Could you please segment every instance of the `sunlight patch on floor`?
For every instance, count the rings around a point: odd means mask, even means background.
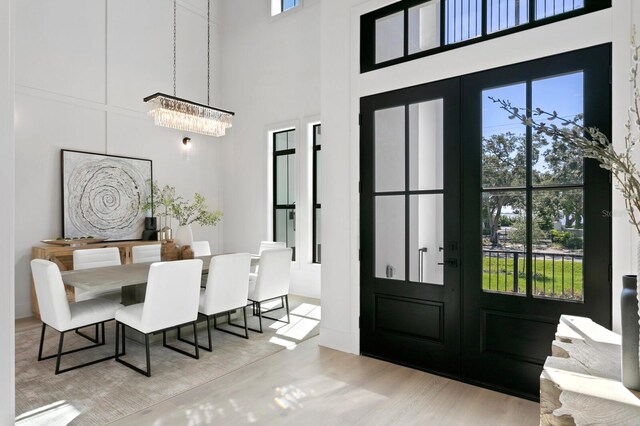
[[[294,349],[297,345],[297,344],[288,340],[277,337],[273,336],[275,337],[270,338],[268,342],[282,346],[289,350],[290,350]]]
[[[298,317],[291,315],[290,320],[290,324],[286,324],[282,327],[279,327],[276,333],[279,336],[294,339],[299,341],[305,338],[319,323],[319,321],[311,319]]]
[[[25,425],[34,426],[46,426],[67,425],[80,414],[79,410],[71,404],[64,400],[62,400],[30,411],[20,415],[16,419],[15,424],[21,426]]]
[[[321,307],[317,305],[307,303],[303,303],[291,311],[291,315],[292,314],[299,316],[306,317],[318,320],[322,319],[321,318]]]

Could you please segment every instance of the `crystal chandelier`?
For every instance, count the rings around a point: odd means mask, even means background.
[[[233,112],[220,109],[209,106],[210,100],[210,0],[208,0],[207,21],[207,105],[197,103],[176,97],[176,0],[174,0],[173,55],[173,96],[161,93],[156,93],[143,99],[149,106],[148,114],[154,118],[155,125],[217,137],[225,135],[226,129],[231,127]]]

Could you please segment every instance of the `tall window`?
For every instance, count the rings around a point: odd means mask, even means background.
[[[296,184],[295,129],[286,130],[273,133],[273,175],[274,179],[273,200],[273,209],[274,241],[278,241],[285,242],[287,246],[293,249],[293,259],[295,262],[296,256],[295,242],[296,220],[295,202],[296,200]]]
[[[286,11],[300,5],[300,0],[271,0],[271,5],[272,10],[271,15],[273,16]]]
[[[533,132],[522,124],[512,121],[490,98],[508,99],[515,105],[523,105],[550,111],[560,111],[563,119],[583,115],[583,72],[579,71],[485,90],[483,94],[483,158],[482,178],[483,204],[482,208],[483,230],[483,290],[526,295],[527,280],[531,280],[533,296],[579,301],[583,301],[583,237],[585,224],[584,217],[584,162],[580,151],[564,143]]]
[[[523,30],[606,8],[611,6],[611,0],[411,0],[402,0],[361,16],[361,73],[391,65],[513,32]]]
[[[313,263],[321,263],[321,199],[320,195],[321,171],[321,124],[313,125],[313,197],[312,195],[313,211]]]

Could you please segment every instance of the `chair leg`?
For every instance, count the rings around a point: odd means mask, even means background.
[[[194,321],[193,324],[194,339],[195,347],[195,352],[196,356],[195,359],[199,359],[199,347],[198,342],[197,325],[197,321]]]
[[[95,329],[94,331],[95,337],[92,337],[80,331],[80,329],[76,329],[75,332],[78,335],[92,342],[97,344],[100,342],[99,337],[98,323],[95,324]],[[104,334],[103,336],[103,344],[104,342]],[[104,333],[104,328],[103,330],[103,335]]]
[[[62,353],[63,343],[65,331],[60,333],[58,349],[56,360],[56,364],[55,373],[56,375],[60,373],[60,365]]]
[[[124,323],[120,323],[116,322],[116,356],[114,357],[117,362],[128,367],[133,370],[148,377],[152,376],[151,375],[150,364],[150,353],[149,338],[149,334],[145,334],[145,349],[146,367],[146,371],[140,368],[135,366],[120,358],[120,357],[125,355],[125,334],[126,326]],[[120,340],[119,331],[121,325],[122,331],[122,337],[121,335],[123,349],[121,354],[119,351],[119,344]]]
[[[150,362],[150,349],[149,338],[149,334],[145,334],[145,340],[146,360],[146,373],[147,377],[151,377]]]
[[[193,342],[181,337],[178,332],[178,340],[193,346],[197,348],[201,348],[210,352],[212,352],[212,343],[210,325],[210,320],[209,316],[199,313],[197,317],[204,316],[207,324],[208,346],[200,345],[197,339],[197,328],[196,330],[197,320],[194,324],[194,338]],[[215,316],[214,319],[215,321]]]
[[[218,330],[230,334],[248,339],[248,333],[246,313],[246,305],[241,307],[243,314],[244,320],[244,324],[240,325],[232,322],[231,317],[230,311],[227,312],[228,320],[228,325],[239,328],[243,328],[246,332],[244,334],[236,333],[228,329],[218,328],[217,326],[213,326]]]
[[[211,352],[212,352],[212,341],[211,330],[210,319],[208,315],[206,318],[207,326],[208,344],[208,351]]]
[[[266,311],[265,313],[267,313],[284,308],[286,308],[286,313],[287,317],[286,324],[290,324],[289,306],[288,299],[288,295],[285,295],[280,297],[282,306],[280,307],[273,308]],[[276,321],[283,322],[280,318],[271,317],[266,315],[263,315],[264,318]]]
[[[290,324],[290,315],[289,306],[288,295],[285,295],[286,308],[287,318],[287,324]]]
[[[170,345],[166,343],[166,330],[163,330],[163,346],[179,353],[183,354],[192,358],[199,359],[199,352],[197,342],[197,333],[194,333],[195,355],[178,348]],[[194,324],[194,332],[196,332],[196,320],[191,323],[181,324],[183,325],[190,324]],[[191,342],[186,342],[192,344]]]
[[[46,324],[44,323],[42,323],[42,328],[40,341],[39,348],[38,357],[38,361],[39,361],[43,360],[42,353],[43,349],[43,345],[45,334]]]
[[[62,356],[84,350],[93,348],[104,345],[104,331],[103,332],[102,342],[98,341],[98,343],[88,346],[67,351],[63,351],[64,338],[64,334],[70,330],[60,332],[58,351],[54,354],[46,356],[43,356],[43,348],[46,326],[44,322],[42,326],[41,336],[38,353],[38,361],[46,360],[56,358],[55,375],[73,370],[107,360],[114,358],[114,356],[109,356],[85,363],[70,367],[62,370],[60,367]],[[104,323],[96,323],[96,330],[99,324],[102,328],[104,330]],[[98,335],[96,335],[96,340],[98,340]]]

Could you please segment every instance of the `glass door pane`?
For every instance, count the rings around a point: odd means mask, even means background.
[[[375,269],[375,276],[378,278],[384,278],[398,280],[405,280],[405,196],[377,196],[375,203],[375,246],[376,250]]]

